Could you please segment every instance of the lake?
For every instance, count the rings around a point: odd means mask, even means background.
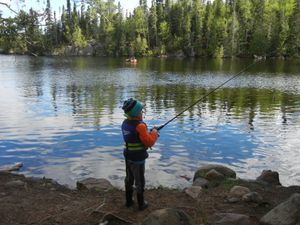
[[[53,178],[60,183],[74,187],[77,180],[89,177],[106,178],[115,186],[122,187],[125,174],[124,161],[122,152],[123,142],[120,127],[124,117],[121,107],[124,100],[133,96],[146,104],[145,121],[150,128],[164,123],[249,65],[254,60],[248,59],[172,59],[143,58],[135,65],[127,64],[123,58],[99,58],[87,57],[83,58],[10,56],[0,55],[1,70],[0,75],[0,167],[18,162],[25,163],[20,173],[30,176]],[[149,151],[150,155],[146,163],[146,187],[166,186],[172,188],[184,188],[192,183],[183,177],[192,178],[196,169],[207,163],[218,163],[229,167],[237,172],[238,177],[254,179],[267,169],[278,171],[283,185],[300,185],[300,61],[267,60],[260,62],[213,93],[162,129],[157,144]]]

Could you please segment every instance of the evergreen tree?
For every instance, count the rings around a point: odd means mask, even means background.
[[[115,30],[113,39],[115,40],[116,44],[114,52],[115,52],[114,55],[118,56],[125,55],[126,53],[126,47],[125,32],[124,27],[123,14],[120,2],[118,2],[118,12],[114,21],[115,25],[114,23]]]
[[[210,56],[219,57],[223,57],[224,53],[224,40],[226,33],[226,25],[225,10],[224,3],[220,0],[215,0],[213,3],[212,8],[212,12],[211,16],[214,18],[209,18],[208,24],[209,28],[209,34],[207,54]]]
[[[192,38],[191,36],[193,47],[193,55],[194,53],[197,57],[198,56],[202,55],[202,36],[203,22],[204,12],[204,8],[200,0],[193,0],[191,25],[191,32]]]
[[[135,54],[140,55],[145,55],[146,53],[146,49],[148,49],[147,36],[148,38],[148,28],[147,19],[146,19],[144,10],[142,6],[138,6],[134,11],[134,14],[132,18],[133,20],[133,28],[135,32],[136,33],[134,42],[132,43]]]
[[[257,54],[258,55],[266,55],[267,50],[269,46],[269,33],[268,24],[266,19],[265,8],[265,0],[253,0],[252,13],[253,22],[252,25],[252,37],[250,41],[250,54],[253,55]]]
[[[157,12],[156,1],[154,0],[152,0],[152,4],[150,9],[149,22],[149,44],[152,49],[158,46],[158,25]]]
[[[237,0],[227,0],[226,3],[226,17],[228,21],[227,24],[227,34],[225,38],[225,45],[224,52],[225,50],[225,55],[228,56],[232,57],[237,55],[238,53],[238,48],[239,36],[238,34],[239,24],[237,16]]]
[[[191,38],[191,18],[192,8],[189,0],[183,0],[182,3],[182,8],[184,9],[183,14],[183,18],[182,29],[181,34],[182,32],[182,45],[181,49],[182,49],[185,55],[190,56],[191,54],[192,47]]]
[[[288,54],[291,56],[298,55],[299,57],[300,53],[300,0],[295,0],[293,11],[289,21],[290,31],[288,38],[287,49]]]
[[[45,11],[46,15],[45,24],[46,22],[45,37],[45,46],[47,51],[51,51],[55,45],[56,41],[56,33],[55,24],[53,20],[51,7],[50,0],[47,0],[46,9]]]

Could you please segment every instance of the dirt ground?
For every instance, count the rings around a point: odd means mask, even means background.
[[[257,225],[260,218],[271,209],[281,202],[285,200],[293,194],[300,191],[300,186],[286,187],[277,187],[264,185],[242,181],[238,181],[231,183],[224,183],[217,187],[212,187],[203,191],[197,200],[191,198],[181,190],[173,190],[166,188],[159,188],[146,191],[145,197],[149,203],[149,207],[143,211],[138,211],[136,205],[130,208],[124,207],[124,192],[116,189],[106,192],[71,190],[49,179],[27,178],[21,175],[9,173],[0,172],[0,225],[30,225],[54,225],[58,224],[73,225],[98,225],[105,214],[110,213],[117,216],[130,224],[136,225],[141,224],[148,214],[157,209],[168,208],[176,208],[184,211],[192,218],[196,225],[204,224],[208,224],[212,215],[217,212],[228,212],[241,213],[250,216],[253,225]],[[264,199],[263,203],[248,203],[244,202],[234,203],[226,203],[225,200],[231,187],[237,184],[249,187],[251,191],[257,191]],[[15,181],[18,180],[17,184],[9,185],[9,181]]]

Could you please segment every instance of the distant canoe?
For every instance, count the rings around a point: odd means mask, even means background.
[[[133,58],[129,58],[131,59],[126,59],[126,62],[129,63],[136,64],[137,63],[137,59]]]

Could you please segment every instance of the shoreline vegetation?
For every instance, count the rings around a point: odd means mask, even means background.
[[[4,18],[0,11],[0,53],[25,54],[37,56],[42,55],[62,55],[121,56],[132,57],[153,56],[166,57],[170,56],[183,57],[209,57],[213,58],[250,57],[262,57],[291,58],[300,56],[300,2],[296,0],[242,0],[233,0],[227,1],[217,0],[211,1],[189,0],[174,1],[168,0],[152,0],[148,6],[146,0],[140,0],[139,5],[131,12],[124,10],[120,3],[116,3],[112,0],[101,0],[77,1],[73,3],[69,0],[62,6],[60,12],[52,11],[51,0],[47,0],[45,4],[45,11],[41,13],[32,9],[27,12],[23,10],[15,11],[7,4],[0,1],[1,6],[5,7],[12,12],[14,16]]]
[[[279,175],[276,171],[264,170],[259,177],[253,180],[245,180],[236,177],[236,172],[227,167],[216,164],[203,165],[195,172],[192,185],[182,190],[162,187],[146,190],[145,195],[150,207],[143,211],[138,211],[136,204],[129,208],[125,207],[124,191],[114,188],[107,179],[88,178],[77,182],[77,189],[70,189],[50,179],[44,178],[27,177],[13,173],[21,168],[23,164],[17,164],[9,168],[0,170],[0,224],[10,225],[15,224],[35,224],[44,225],[57,224],[120,225],[163,225],[167,224],[178,225],[275,225],[298,225],[300,221],[300,186],[293,186],[285,187],[280,185]]]

